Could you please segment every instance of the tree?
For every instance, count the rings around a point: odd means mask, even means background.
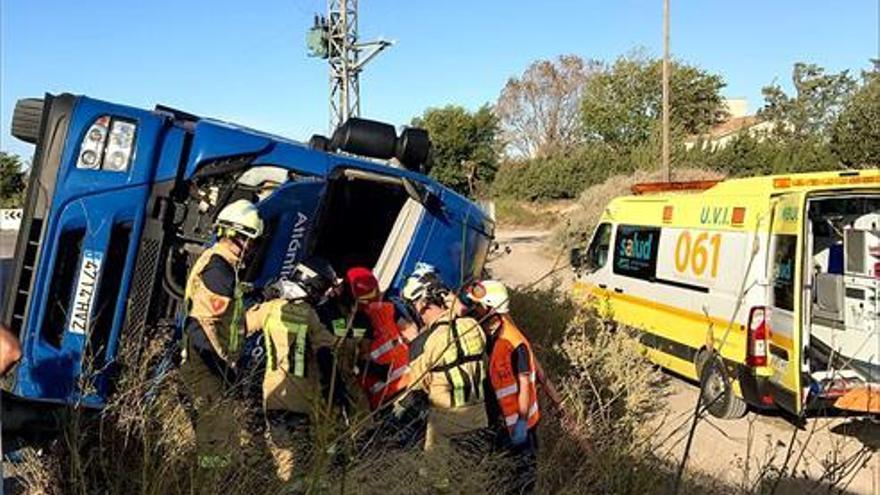
[[[857,81],[845,70],[837,74],[827,74],[824,69],[814,64],[796,63],[793,68],[792,77],[795,94],[790,96],[777,84],[764,87],[762,93],[765,99],[765,105],[759,112],[760,117],[777,124],[775,131],[778,136],[798,138],[809,137],[827,138],[829,132],[838,115],[852,96],[857,87]]]
[[[618,151],[628,151],[648,141],[659,122],[662,110],[662,61],[636,54],[619,58],[616,62],[588,80],[581,105],[581,116],[584,133],[588,139],[604,142]],[[670,84],[670,119],[672,127],[686,134],[699,134],[714,125],[723,121],[727,116],[720,93],[725,84],[721,76],[709,73],[702,69],[684,63],[673,61],[671,65]]]
[[[413,125],[424,128],[429,132],[433,146],[430,162],[432,167],[431,176],[448,186],[463,194],[474,196],[484,191],[493,180],[497,170],[498,148],[498,120],[486,104],[473,113],[458,105],[449,105],[441,108],[429,108],[419,117],[413,119]]]
[[[831,147],[834,152],[845,165],[857,167],[880,167],[880,65],[877,71],[865,75],[865,84],[855,94],[840,114],[831,131]]]
[[[24,197],[26,184],[23,169],[23,163],[20,157],[17,155],[4,152],[0,152],[0,207],[5,208],[13,208],[20,207]]]
[[[598,61],[585,61],[576,55],[562,55],[554,61],[540,60],[532,63],[521,76],[510,78],[502,91],[495,108],[508,154],[535,158],[545,157],[571,150],[582,141],[578,108],[587,80],[602,67]]]

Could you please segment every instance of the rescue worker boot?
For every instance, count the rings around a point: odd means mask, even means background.
[[[308,467],[312,440],[310,429],[310,420],[308,416],[287,411],[271,411],[266,411],[267,431],[267,446],[275,465],[277,478],[285,488],[290,489],[302,484],[302,478]]]

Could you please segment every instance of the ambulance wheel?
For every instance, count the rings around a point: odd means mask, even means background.
[[[703,360],[702,372],[700,374],[700,384],[701,402],[713,416],[723,419],[735,419],[744,416],[747,411],[747,404],[735,394],[732,384],[726,377],[722,368],[723,364],[719,358],[711,358],[707,355]]]

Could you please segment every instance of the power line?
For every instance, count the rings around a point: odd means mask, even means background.
[[[330,127],[331,131],[350,118],[360,116],[360,91],[359,76],[365,65],[383,50],[392,45],[392,41],[382,39],[359,43],[358,32],[358,0],[328,0],[327,16],[316,15],[314,24],[307,34],[307,43],[309,50],[309,55],[327,60],[329,64],[330,84],[329,99]]]

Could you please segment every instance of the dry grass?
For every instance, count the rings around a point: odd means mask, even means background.
[[[526,329],[547,372],[560,388],[564,399],[562,407],[554,407],[543,397],[537,493],[667,494],[673,490],[676,466],[675,459],[669,456],[665,440],[656,437],[658,419],[664,417],[665,377],[647,360],[631,331],[598,318],[594,310],[578,307],[554,290],[521,290],[512,294],[512,311],[522,327]],[[253,428],[233,466],[209,476],[196,470],[194,441],[189,415],[179,392],[180,382],[173,368],[157,383],[152,372],[168,343],[159,339],[130,340],[122,359],[130,365],[122,369],[118,392],[100,415],[77,411],[61,438],[40,452],[25,450],[23,462],[14,467],[19,482],[28,493],[53,494],[130,493],[145,494],[248,493],[282,493],[259,429]],[[332,415],[321,415],[313,432],[313,452],[309,464],[302,469],[301,491],[313,493],[374,494],[396,495],[437,493],[434,485],[448,480],[450,493],[500,493],[511,461],[502,455],[484,453],[463,458],[457,453],[441,452],[430,459],[417,446],[406,448],[389,441],[382,422],[361,416],[347,423]],[[741,482],[730,486],[694,470],[686,471],[679,493],[771,494],[781,486],[808,481],[796,476],[800,451],[777,451],[771,459],[746,458],[732,468],[741,473]],[[855,460],[830,460],[823,489],[844,480]],[[791,458],[780,468],[779,456]],[[237,401],[223,405],[232,411]]]
[[[496,210],[496,219],[498,226],[508,229],[525,228],[549,228],[556,224],[560,216],[575,207],[575,202],[568,200],[541,202],[530,202],[505,198],[501,198],[494,201]]]
[[[541,447],[538,493],[574,493],[665,494],[671,490],[675,465],[655,455],[653,420],[661,414],[665,391],[664,378],[647,359],[630,330],[616,326],[598,317],[592,309],[578,307],[554,290],[515,291],[511,297],[512,311],[521,327],[527,329],[540,359],[548,373],[561,389],[564,399],[562,407],[551,407],[548,400],[542,400]],[[704,476],[692,476],[686,483],[686,493],[718,493],[720,484]]]
[[[588,239],[609,202],[616,197],[631,194],[630,188],[635,184],[645,182],[655,182],[665,180],[665,173],[659,170],[648,171],[644,170],[638,170],[628,175],[618,175],[611,177],[604,182],[587,188],[581,195],[578,201],[578,207],[569,213],[563,222],[559,223],[554,232],[554,241],[558,244],[569,246],[585,243]],[[674,181],[685,181],[723,178],[723,174],[712,170],[692,168],[674,169]]]

